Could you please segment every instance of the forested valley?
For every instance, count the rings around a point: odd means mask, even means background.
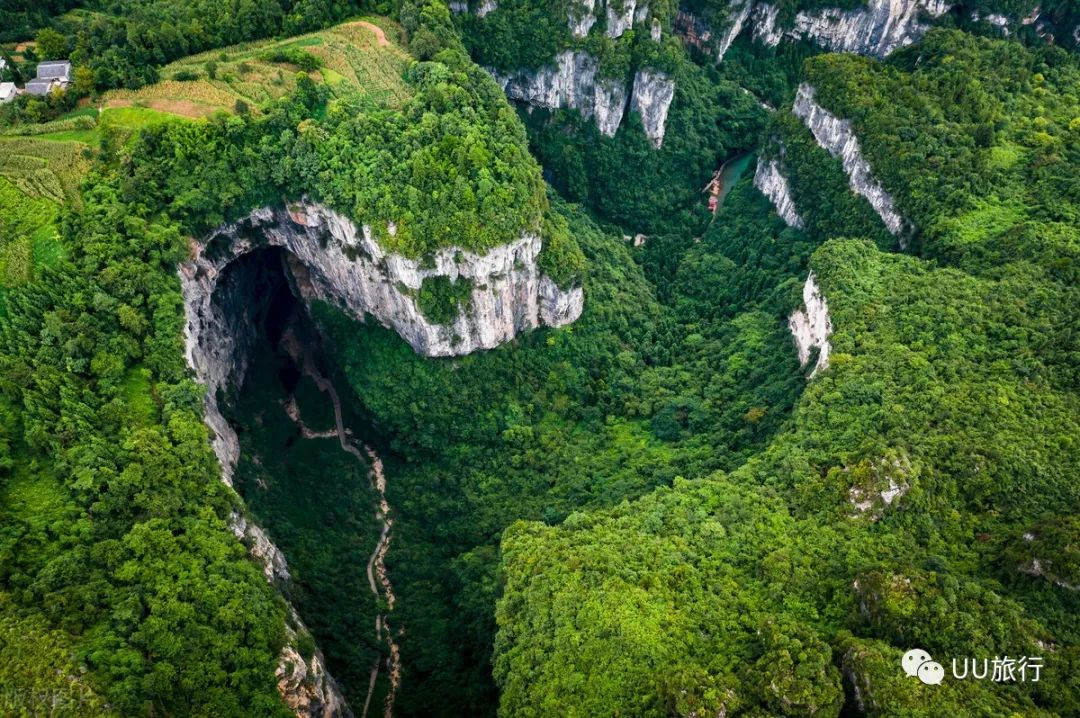
[[[943,5],[912,0],[905,33],[882,53],[856,47],[828,22],[871,23],[878,0],[719,1],[347,0],[71,0],[0,8],[0,79],[24,86],[44,60],[71,60],[70,84],[0,105],[0,716],[362,716],[1071,716],[1080,712],[1080,136],[1080,15],[1069,3],[977,0]],[[1040,680],[955,679],[950,661],[1010,656],[1041,661]],[[948,673],[939,686],[905,674],[900,661],[912,648],[928,652]]]

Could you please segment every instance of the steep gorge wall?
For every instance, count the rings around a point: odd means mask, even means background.
[[[369,226],[358,227],[348,219],[321,205],[304,202],[287,207],[259,209],[241,221],[221,227],[202,242],[193,242],[191,258],[179,266],[186,318],[186,357],[198,380],[206,386],[205,419],[213,434],[212,445],[221,466],[223,480],[230,485],[240,451],[237,434],[220,411],[219,395],[241,386],[272,289],[267,274],[259,264],[237,262],[271,246],[284,249],[282,271],[292,293],[307,302],[317,299],[337,304],[360,321],[368,315],[394,330],[423,356],[452,356],[495,347],[541,325],[560,326],[576,321],[583,308],[583,288],[562,289],[538,269],[541,237],[531,233],[482,254],[446,247],[424,262],[384,251],[374,239]],[[300,655],[300,636],[309,633],[295,609],[290,604],[287,625],[288,640],[282,650],[277,671],[279,694],[299,718],[347,718],[353,715],[318,650],[311,656]],[[451,325],[430,322],[420,310],[416,297],[426,279],[441,277],[472,283],[468,306],[462,307]],[[229,520],[233,532],[262,567],[267,581],[284,589],[291,580],[285,558],[261,528],[237,513]]]
[[[555,109],[562,108],[579,110],[583,117],[594,119],[600,132],[613,137],[621,125],[628,110],[640,114],[646,133],[655,148],[660,148],[663,142],[668,114],[675,90],[675,81],[663,72],[646,68],[637,71],[628,86],[624,80],[600,76],[598,60],[584,50],[565,50],[557,56],[554,65],[537,70],[523,69],[513,73],[503,73],[488,69],[510,99],[536,108]]]
[[[731,0],[728,6],[727,24],[715,32],[709,30],[710,40],[715,36],[715,50],[718,61],[722,59],[738,35],[748,28],[754,39],[768,46],[775,46],[783,40],[808,40],[828,50],[883,57],[898,48],[915,42],[929,29],[931,21],[940,17],[950,10],[952,3],[945,0],[872,0],[864,7],[846,10],[828,7],[798,12],[791,23],[780,23],[780,7],[776,3],[751,0]]]
[[[798,89],[792,112],[804,122],[820,145],[835,157],[840,159],[852,190],[867,199],[890,233],[897,236],[902,249],[906,246],[905,232],[905,221],[895,208],[892,196],[874,179],[871,167],[862,154],[858,140],[854,133],[850,121],[839,118],[816,103],[814,87],[802,82]]]
[[[785,222],[788,226],[800,229],[804,228],[804,221],[798,212],[790,193],[789,182],[783,172],[780,160],[775,157],[767,161],[759,157],[753,181],[754,186],[768,198],[773,205],[777,213]]]
[[[830,336],[832,332],[832,325],[827,302],[818,285],[812,270],[808,276],[803,289],[803,307],[794,311],[789,318],[789,328],[795,340],[801,365],[805,367],[810,361],[813,349],[817,349],[817,359],[810,374],[811,378],[828,367],[831,350]]]
[[[495,347],[542,325],[559,327],[577,320],[584,306],[581,286],[562,290],[537,267],[542,239],[532,232],[482,254],[450,247],[423,261],[384,251],[374,239],[369,226],[357,227],[352,221],[321,205],[301,202],[288,208],[264,208],[235,223],[222,227],[192,249],[192,258],[179,267],[186,310],[187,360],[208,391],[206,418],[215,434],[214,447],[228,482],[239,452],[234,435],[217,408],[217,393],[239,385],[246,370],[247,354],[255,334],[253,297],[259,296],[251,278],[218,285],[223,274],[237,259],[266,246],[286,249],[293,289],[305,301],[317,299],[336,304],[361,321],[368,315],[395,331],[419,353],[431,357],[462,355]],[[437,324],[423,316],[416,298],[425,280],[436,276],[472,282],[468,306],[462,307],[452,324]]]

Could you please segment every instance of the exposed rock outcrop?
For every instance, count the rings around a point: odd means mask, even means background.
[[[858,472],[845,467],[844,473],[853,477],[859,477],[853,485],[849,487],[848,500],[853,509],[852,518],[864,517],[872,521],[878,521],[890,507],[908,492],[919,473],[913,465],[905,450],[890,450],[886,455],[860,463]]]
[[[574,38],[581,39],[586,38],[598,20],[597,11],[603,8],[606,19],[606,27],[605,34],[610,38],[619,38],[635,24],[643,23],[648,19],[649,11],[647,0],[576,0],[572,0],[567,11],[569,29]]]
[[[813,349],[817,349],[817,359],[809,378],[815,376],[818,372],[828,367],[831,348],[829,337],[833,331],[827,303],[815,280],[813,272],[810,272],[803,289],[803,297],[804,307],[796,310],[790,315],[788,324],[796,343],[800,364],[805,367],[809,363]]]
[[[808,39],[831,51],[848,52],[883,57],[895,49],[916,42],[929,27],[924,17],[939,17],[950,9],[952,3],[941,0],[871,0],[866,7],[846,11],[832,8],[798,12],[792,27],[782,28],[777,25],[778,15],[777,7],[767,3],[759,4],[754,13],[754,37],[768,45],[776,45],[784,36],[794,40]]]
[[[278,690],[286,705],[300,718],[352,718],[353,714],[346,703],[339,687],[325,667],[325,660],[319,649],[307,660],[295,647],[299,644],[297,630],[287,626],[287,641],[279,657],[279,664],[275,672]],[[301,624],[300,630],[307,631]]]
[[[834,7],[800,11],[790,25],[780,25],[780,8],[776,3],[747,0],[730,0],[727,9],[728,18],[724,28],[715,34],[717,59],[721,60],[735,39],[750,22],[753,37],[764,44],[774,46],[786,38],[792,40],[807,39],[831,51],[848,52],[883,57],[895,49],[916,42],[931,25],[927,20],[943,16],[953,4],[945,0],[870,0],[865,7],[845,10]]]
[[[840,158],[853,191],[866,198],[891,233],[898,236],[901,247],[906,247],[906,242],[903,233],[905,226],[904,220],[895,209],[892,197],[874,178],[870,165],[861,154],[859,143],[848,120],[840,119],[816,103],[814,88],[805,82],[799,86],[792,112],[802,119],[820,145],[834,156]]]
[[[598,76],[598,61],[587,52],[566,50],[559,54],[554,65],[538,70],[523,70],[509,74],[488,69],[510,99],[534,107],[553,109],[559,108],[576,109],[586,118],[594,119],[601,133],[612,137],[621,125],[627,109],[627,87],[622,80]],[[638,71],[633,79],[629,102],[630,110],[640,113],[647,135],[656,148],[662,145],[668,112],[674,96],[675,82],[664,73],[647,68]]]
[[[976,23],[985,22],[1000,31],[1004,37],[1009,37],[1011,33],[1009,18],[1003,14],[995,13],[988,13],[984,15],[977,10],[973,10],[971,14],[971,20]]]
[[[568,22],[572,35],[576,38],[581,39],[586,37],[597,19],[595,12],[595,0],[577,0],[571,4],[568,13]]]
[[[617,0],[606,0],[606,18],[607,24],[606,35],[611,38],[619,38],[633,25],[635,20],[636,0],[623,0],[621,8],[616,7]]]
[[[538,70],[522,70],[510,75],[491,71],[509,99],[535,107],[550,109],[563,108],[576,109],[586,118],[594,118],[601,133],[610,136],[614,135],[622,121],[627,102],[627,92],[624,82],[615,79],[598,77],[598,61],[587,52],[566,50],[557,56],[555,65]]]
[[[352,714],[337,683],[326,669],[325,658],[317,648],[312,655],[305,657],[299,652],[300,636],[310,634],[294,607],[289,603],[286,627],[286,641],[279,655],[275,676],[279,693],[285,703],[298,718],[352,718]],[[230,518],[230,528],[236,537],[247,546],[250,555],[259,563],[268,582],[281,588],[286,587],[291,579],[284,556],[269,539],[261,528],[249,522],[241,514],[233,513]]]
[[[766,161],[759,157],[753,181],[754,186],[771,201],[777,213],[785,222],[789,226],[800,229],[804,228],[804,222],[797,210],[790,194],[789,183],[781,168],[779,160],[775,158]]]
[[[192,247],[192,258],[179,267],[186,310],[187,359],[199,380],[207,386],[206,420],[215,433],[214,446],[227,483],[239,453],[236,436],[217,408],[217,393],[240,385],[255,334],[257,303],[250,300],[260,295],[257,276],[235,276],[230,282],[219,281],[233,262],[261,247],[283,247],[287,255],[293,289],[305,300],[319,299],[338,305],[360,320],[368,314],[403,337],[417,352],[429,356],[451,356],[494,347],[543,324],[557,327],[578,319],[584,298],[580,287],[562,290],[540,273],[537,264],[542,239],[528,232],[515,241],[480,254],[455,248],[442,249],[425,262],[385,252],[374,239],[369,227],[357,227],[352,221],[323,206],[303,202],[288,208],[264,208],[213,233],[207,240]],[[434,324],[421,314],[415,296],[425,281],[436,276],[472,282],[470,302],[449,325]]]
[[[635,76],[630,103],[630,111],[640,113],[647,137],[658,150],[663,144],[667,116],[674,96],[675,82],[665,74],[651,69],[642,69]]]
[[[734,0],[728,7],[730,23],[720,35],[717,41],[717,62],[721,61],[736,38],[740,34],[754,7],[754,0]]]

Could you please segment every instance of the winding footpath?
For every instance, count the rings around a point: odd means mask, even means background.
[[[392,718],[394,702],[401,677],[401,656],[388,620],[388,614],[393,610],[396,599],[385,564],[385,558],[391,543],[393,521],[386,495],[386,480],[381,459],[371,447],[364,443],[362,452],[354,443],[344,425],[340,398],[332,382],[319,371],[309,352],[305,350],[290,328],[283,335],[282,344],[288,353],[301,368],[302,372],[313,380],[320,391],[328,395],[332,403],[335,417],[335,431],[314,432],[304,426],[293,398],[285,406],[289,415],[300,427],[304,438],[328,438],[336,434],[341,448],[369,467],[369,477],[378,495],[376,518],[382,523],[380,537],[367,563],[366,571],[370,589],[377,603],[384,598],[387,610],[376,614],[375,629],[377,640],[386,642],[389,652],[388,664],[390,687],[384,703],[384,718]],[[368,691],[361,718],[367,717],[380,670],[381,658],[376,658],[370,673]]]

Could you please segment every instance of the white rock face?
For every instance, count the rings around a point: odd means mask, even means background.
[[[776,45],[783,37],[794,39],[809,39],[832,51],[856,53],[883,57],[895,49],[916,42],[929,27],[922,19],[924,15],[939,17],[948,11],[953,3],[943,0],[870,0],[866,7],[849,10],[830,8],[798,12],[792,28],[777,27],[778,7],[769,3],[760,3],[754,10],[754,37],[768,46]]]
[[[279,693],[286,704],[298,718],[352,718],[352,714],[338,685],[325,667],[325,660],[320,650],[306,658],[297,651],[300,632],[310,634],[293,606],[289,602],[286,629],[286,641],[279,655],[279,661],[275,673]],[[264,576],[270,584],[279,587],[287,586],[291,578],[284,555],[269,539],[260,527],[247,521],[242,515],[234,512],[230,517],[230,529],[237,538],[247,546],[249,553],[262,568]]]
[[[621,9],[614,6],[616,0],[608,0],[606,8],[606,16],[607,24],[606,35],[611,38],[616,38],[620,37],[633,25],[634,21],[636,5],[636,0],[624,0]]]
[[[802,119],[820,145],[832,155],[841,159],[852,190],[866,198],[892,234],[897,235],[902,249],[907,244],[902,234],[905,224],[903,219],[895,209],[892,197],[874,179],[870,165],[862,156],[858,141],[848,120],[843,120],[833,115],[815,102],[815,90],[809,84],[803,83],[799,86],[792,112]]]
[[[286,208],[263,208],[241,221],[222,227],[192,249],[192,258],[179,267],[185,305],[187,358],[199,381],[207,386],[206,420],[216,436],[212,444],[222,466],[224,480],[229,484],[239,452],[236,436],[217,408],[217,393],[240,384],[247,367],[247,357],[254,338],[254,312],[259,307],[249,299],[260,295],[254,278],[237,277],[234,281],[219,283],[224,271],[237,259],[263,246],[286,248],[294,288],[305,301],[317,299],[336,304],[361,320],[368,314],[395,331],[419,353],[428,356],[452,356],[492,348],[540,325],[561,326],[579,318],[584,299],[580,286],[563,291],[538,271],[537,260],[542,244],[539,236],[527,233],[515,241],[480,254],[449,247],[438,252],[427,263],[384,251],[373,238],[369,227],[357,227],[351,220],[321,205],[302,203]],[[421,314],[413,295],[426,279],[437,277],[472,280],[471,306],[459,313],[452,325],[435,325]]]
[[[622,121],[627,101],[627,92],[623,83],[616,80],[597,77],[598,64],[595,58],[583,51],[566,50],[557,56],[555,66],[535,71],[523,70],[511,75],[504,75],[489,69],[509,99],[525,103],[531,106],[551,109],[562,108],[577,109],[585,118],[594,118],[601,132],[609,136],[614,135]]]
[[[719,37],[717,45],[717,62],[721,61],[733,42],[740,33],[754,8],[754,0],[733,0],[728,7],[730,23]]]
[[[291,578],[284,555],[269,539],[261,527],[247,521],[242,515],[234,512],[230,517],[229,527],[235,537],[247,546],[250,554],[261,565],[265,578],[271,583],[288,582]]]
[[[753,12],[753,35],[754,39],[770,47],[777,45],[783,37],[783,29],[776,26],[779,14],[779,6],[767,3],[755,5]]]
[[[1009,18],[1004,15],[996,13],[991,13],[984,15],[977,10],[971,11],[971,20],[974,22],[984,21],[1001,31],[1006,38],[1010,35],[1009,22]]]
[[[804,221],[798,213],[790,193],[789,184],[777,159],[772,159],[766,162],[759,157],[753,182],[755,187],[771,201],[777,213],[785,222],[789,226],[800,229],[804,228]]]
[[[804,308],[795,310],[790,316],[788,324],[796,343],[800,363],[805,367],[810,359],[812,349],[816,347],[818,351],[818,357],[815,365],[809,376],[811,378],[820,371],[828,367],[831,348],[829,337],[833,331],[826,300],[816,283],[813,272],[809,272],[803,291]]]
[[[655,148],[659,149],[663,142],[667,117],[674,94],[676,82],[664,73],[649,69],[638,70],[634,80],[630,104],[630,112],[638,112],[642,119],[646,134]]]
[[[586,37],[597,19],[595,13],[595,0],[575,0],[568,11],[568,22],[572,35],[576,38],[581,39]]]
[[[486,0],[478,9],[476,13],[478,17],[484,17],[488,14],[496,10],[498,6],[496,0]]]

